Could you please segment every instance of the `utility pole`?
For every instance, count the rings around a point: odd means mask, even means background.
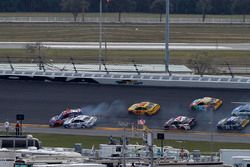
[[[165,34],[165,71],[169,73],[170,76],[171,74],[169,70],[169,59],[170,55],[169,48],[169,34],[170,30],[168,29],[170,29],[169,22],[169,0],[166,0],[166,19]]]
[[[101,71],[101,67],[102,55],[102,0],[100,0],[100,6],[99,21],[99,71]]]

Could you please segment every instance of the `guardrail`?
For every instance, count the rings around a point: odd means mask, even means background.
[[[82,72],[78,73],[72,72],[63,72],[45,71],[47,72],[39,71],[18,71],[4,70],[0,70],[0,79],[30,80],[44,81],[51,82],[72,82],[92,84],[100,84],[123,85],[146,86],[169,87],[185,87],[208,88],[220,88],[243,89],[250,89],[250,77],[238,77],[232,78],[224,76],[203,76],[203,77],[192,75],[179,75],[169,76],[166,74],[140,74],[142,75],[127,73],[109,73],[109,74],[102,72]]]

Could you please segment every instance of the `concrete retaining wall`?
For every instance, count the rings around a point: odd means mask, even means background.
[[[238,77],[232,78],[224,76],[205,76],[203,77],[191,75],[183,75],[169,76],[165,74],[146,74],[140,75],[128,73],[116,73],[112,74],[88,72],[88,73],[61,72],[54,72],[32,71],[5,71],[1,70],[0,73],[0,79],[17,80],[30,80],[52,82],[70,82],[92,84],[98,84],[121,85],[146,86],[167,87],[183,87],[206,88],[220,88],[243,89],[250,89],[250,77]]]

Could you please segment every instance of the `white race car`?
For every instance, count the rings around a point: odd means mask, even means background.
[[[79,116],[72,118],[70,118],[64,121],[63,127],[66,128],[89,128],[93,126],[96,122],[97,121],[97,117],[93,116],[83,115],[79,115]]]
[[[169,119],[164,125],[164,128],[167,130],[172,129],[176,129],[189,130],[193,128],[195,125],[196,127],[196,120],[194,118],[190,118],[185,116],[177,116],[179,117]]]

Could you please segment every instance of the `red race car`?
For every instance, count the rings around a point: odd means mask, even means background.
[[[82,114],[82,110],[80,108],[76,109],[72,109],[68,108],[60,114],[58,115],[53,116],[50,120],[49,122],[49,126],[51,127],[55,127],[63,125],[64,121],[68,118],[75,117]]]

